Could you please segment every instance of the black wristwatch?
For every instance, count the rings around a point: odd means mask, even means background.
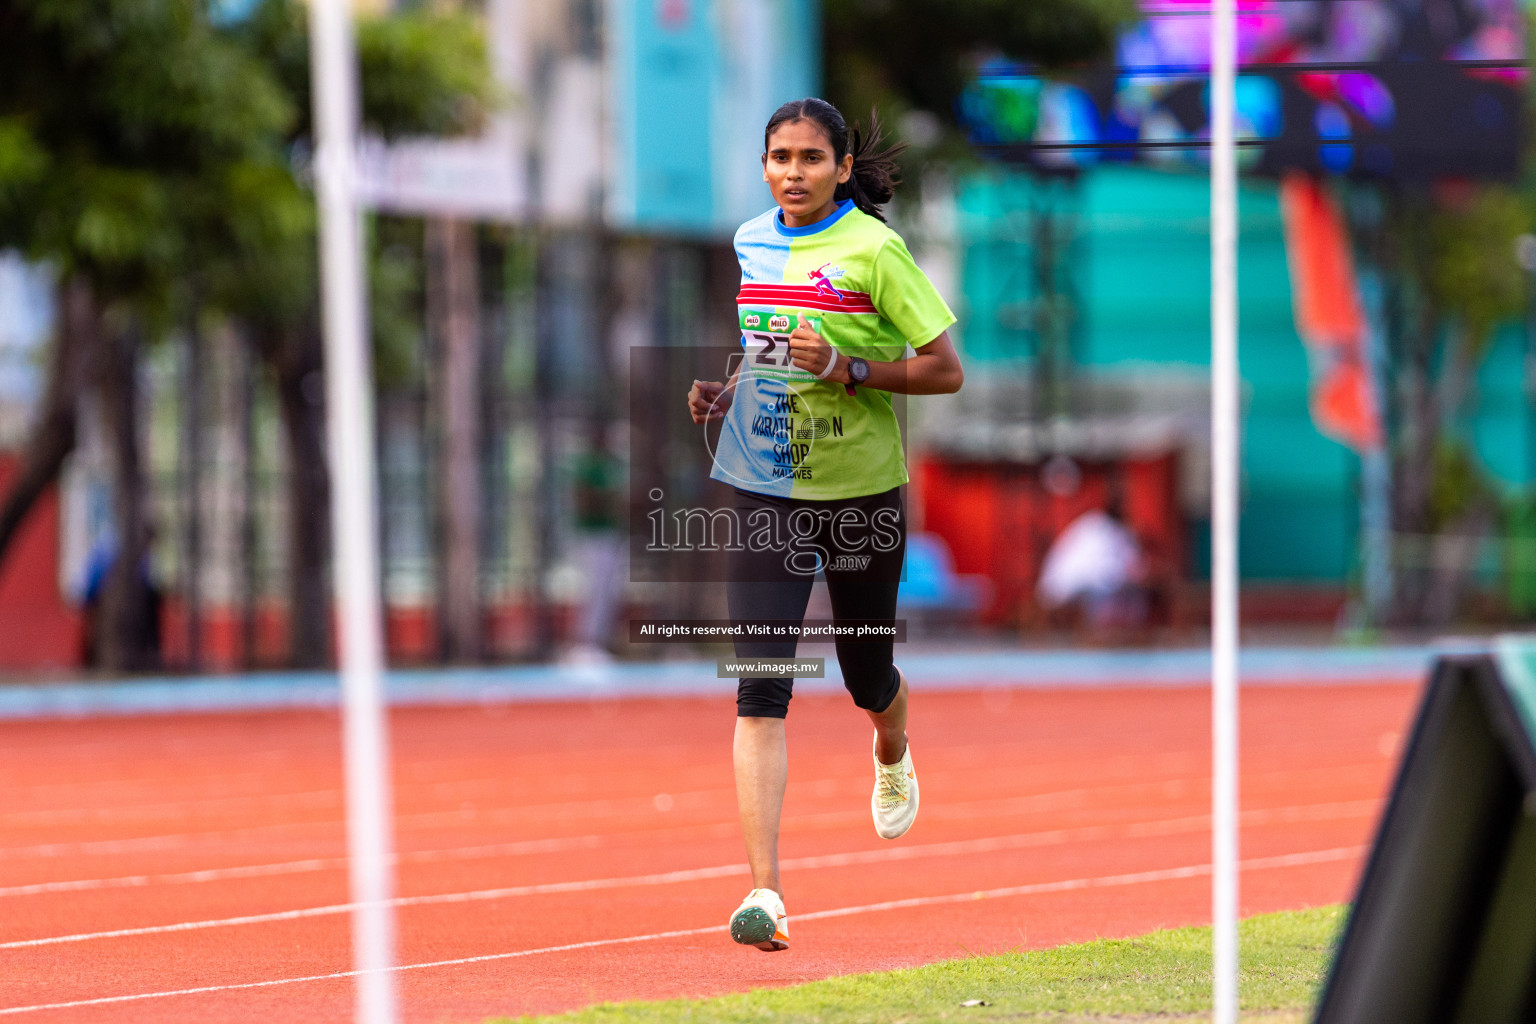
[[[855,385],[863,384],[868,378],[870,370],[868,362],[864,359],[859,357],[850,357],[848,371],[851,382]]]

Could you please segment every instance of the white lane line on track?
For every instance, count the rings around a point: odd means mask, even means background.
[[[303,807],[317,804],[341,804],[345,794],[338,788],[276,792],[250,792],[233,795],[190,794],[185,800],[136,804],[120,800],[107,807],[97,806],[65,808],[55,806],[0,812],[0,824],[15,826],[117,820],[163,815],[176,818],[248,805],[293,804]],[[409,780],[397,783],[398,797],[403,803],[420,802],[422,798],[445,803],[498,793],[512,788],[506,777],[488,776],[450,781]],[[105,790],[127,788],[130,793],[155,792],[169,781],[163,780],[146,780],[125,786],[117,780],[105,780],[98,785]],[[11,783],[13,787],[33,797],[48,789],[46,785],[33,786]],[[263,779],[261,775],[241,775],[242,779]],[[198,779],[200,785],[208,785],[208,779]],[[425,812],[429,816],[451,812]],[[649,794],[635,799],[650,800]],[[1,788],[7,781],[0,779]]]
[[[133,888],[164,884],[196,883],[344,869],[347,863],[344,857],[302,859],[275,863],[194,870],[181,872],[37,883],[0,887],[0,897],[86,891],[116,888]],[[479,846],[408,852],[400,855],[398,859],[401,864],[438,863],[446,861],[518,856],[601,848],[608,838],[598,833],[580,836],[533,840]]]
[[[813,870],[934,857],[957,856],[1113,838],[1140,838],[1204,831],[1211,826],[1207,815],[1116,825],[1098,825],[1021,834],[786,859],[779,864],[782,871]],[[749,874],[747,865],[737,863],[632,876],[547,883],[392,899],[390,906],[407,907],[487,901],[528,896],[683,883]],[[279,922],[343,914],[358,908],[355,902],[224,918],[0,942],[1,950]],[[1283,823],[1331,816],[1347,818],[1374,812],[1380,801],[1360,801],[1333,805],[1317,805],[1250,811],[1245,824]]]
[[[38,859],[91,854],[114,854],[155,851],[193,846],[199,842],[241,838],[264,833],[304,829],[332,829],[339,835],[344,822],[339,817],[312,821],[286,821],[232,829],[116,839],[37,844],[20,847],[0,847],[0,859]],[[617,800],[554,803],[485,810],[472,804],[454,809],[395,815],[394,824],[398,830],[438,828],[455,825],[477,825],[517,822],[544,814],[563,817],[608,818],[621,813],[654,814],[653,793]],[[720,789],[674,793],[672,798],[685,809],[694,797],[712,794],[729,795],[730,789]]]
[[[343,824],[339,818],[313,822],[282,822],[217,831],[180,833],[115,839],[36,844],[22,847],[0,848],[0,860],[42,859],[99,854],[110,855],[139,852],[153,852],[192,847],[200,843],[242,839],[261,834],[291,830],[325,828],[334,831],[339,842],[342,838]]]
[[[309,822],[281,822],[220,831],[176,833],[154,836],[41,844],[7,848],[0,845],[0,860],[42,859],[94,854],[110,855],[188,848],[203,842],[248,838],[255,835],[286,830],[326,828],[334,830],[339,843],[343,823],[338,819]],[[1175,777],[1131,783],[1119,783],[1044,792],[1009,798],[962,802],[930,809],[925,817],[947,820],[964,820],[1072,806],[1084,799],[1106,794],[1183,792],[1185,787],[1210,784],[1208,777]],[[461,810],[396,816],[397,829],[439,827],[444,825],[504,823],[525,815],[526,808],[494,809],[481,814],[478,808],[467,817]],[[1331,780],[1355,772],[1380,773],[1378,763],[1357,763],[1316,769],[1251,773],[1244,779],[1249,791],[1267,781],[1292,782],[1300,775],[1327,773]],[[782,824],[787,832],[797,826],[862,819],[860,811],[836,811],[787,817]],[[561,808],[563,804],[538,805],[539,808]],[[713,823],[684,827],[688,828],[716,827]],[[646,796],[642,802],[649,807],[652,797]]]
[[[315,772],[291,766],[294,758],[305,754],[282,746],[241,756],[242,760],[263,761],[273,764],[273,771],[201,772],[197,763],[185,764],[181,773],[104,779],[93,777],[57,782],[39,782],[0,771],[0,789],[20,792],[55,803],[68,796],[83,794],[99,799],[107,791],[133,796],[158,790],[185,780],[187,773],[195,773],[198,784],[208,788],[207,793],[189,795],[188,800],[229,799],[232,790],[251,783],[258,785],[239,796],[263,796],[276,778],[291,777],[301,780],[314,777]],[[435,795],[446,787],[452,790],[446,797],[456,799],[465,794],[459,791],[507,788],[507,773],[474,777],[437,777],[428,769],[436,765],[413,760],[400,766],[396,786],[402,796],[430,789]],[[695,747],[687,744],[674,743],[656,747],[647,745],[643,752],[654,761],[669,759],[685,764]],[[80,752],[48,745],[49,753],[68,754],[68,764],[99,764],[98,760]],[[332,750],[320,758],[330,771],[335,755]],[[102,745],[102,749],[121,751],[118,745]],[[593,772],[591,777],[600,779],[602,772]],[[342,791],[338,788],[333,791],[340,797]]]
[[[344,857],[329,857],[168,873],[35,883],[0,887],[0,898],[124,888],[139,888],[165,884],[187,884],[341,870],[347,865]],[[600,834],[572,837],[410,852],[400,855],[400,864],[440,863],[600,848],[608,839]],[[1381,807],[1381,799],[1247,810],[1242,819],[1244,825],[1264,825],[1277,821],[1328,820],[1373,814]],[[1139,829],[1153,827],[1161,822],[1149,822],[1100,827],[1125,829],[1128,835],[1140,835]],[[889,850],[892,859],[900,859],[900,851],[919,849],[924,847],[900,847]],[[1163,819],[1162,822],[1210,821],[1208,816],[1196,818]],[[1068,830],[1058,830],[1040,835],[1065,835]],[[1001,842],[1017,836],[973,842]]]
[[[185,801],[148,804],[125,804],[103,807],[11,811],[0,814],[0,825],[12,827],[30,827],[78,823],[95,824],[149,818],[182,819],[251,807],[292,807],[304,809],[340,807],[343,797],[341,790],[326,789],[286,793],[256,794],[210,798],[199,797]]]
[[[900,909],[1097,888],[1117,887],[1209,876],[1211,865],[1198,864],[1167,869],[1015,886],[947,895],[920,897],[818,911],[794,916],[796,922],[829,919]],[[592,940],[531,949],[398,966],[391,970],[400,971],[466,965],[607,946],[657,941],[727,931],[726,924],[607,939]],[[355,977],[363,972],[347,971],[335,973],[116,996],[0,1009],[2,1015],[111,1004],[177,996],[241,990]],[[1354,846],[1240,861],[1240,869],[1247,871],[1273,869],[1342,861],[1362,857],[1367,847]]]

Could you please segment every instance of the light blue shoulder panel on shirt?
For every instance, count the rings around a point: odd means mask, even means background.
[[[772,397],[763,393],[765,387],[775,392],[782,392],[782,385],[753,382],[745,372],[739,380],[739,388],[723,421],[710,475],[714,479],[752,491],[788,497],[795,482],[789,477],[774,477],[768,444],[753,442],[751,432],[753,422],[764,407],[771,404]],[[734,246],[742,271],[742,283],[781,284],[790,253],[791,239],[775,229],[774,221],[779,211],[777,206],[741,226],[734,237]],[[746,348],[743,336],[739,342]]]
[[[742,282],[780,284],[789,257],[791,240],[775,230],[774,220],[779,211],[777,206],[741,225],[734,238],[734,246],[742,271]]]

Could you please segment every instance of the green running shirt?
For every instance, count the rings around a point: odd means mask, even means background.
[[[715,451],[711,477],[749,491],[802,499],[831,500],[879,493],[908,481],[899,427],[888,392],[858,386],[851,395],[843,384],[819,380],[789,362],[787,342],[800,314],[841,354],[880,361],[902,360],[907,345],[925,346],[956,321],[954,315],[893,229],[844,200],[830,217],[802,228],[785,227],[778,207],[740,226],[733,240],[743,274],[737,304],[743,356],[734,394]]]

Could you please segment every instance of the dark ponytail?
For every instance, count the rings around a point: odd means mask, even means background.
[[[880,208],[890,201],[898,184],[896,157],[907,147],[903,144],[882,147],[884,131],[876,111],[871,109],[867,131],[856,125],[850,130],[841,113],[831,104],[816,97],[784,103],[770,118],[765,129],[764,152],[768,150],[768,140],[774,130],[784,124],[801,120],[810,121],[822,129],[832,144],[835,162],[840,163],[846,154],[853,153],[852,172],[848,181],[838,185],[834,198],[840,202],[849,198],[863,212],[880,220],[886,220]]]

